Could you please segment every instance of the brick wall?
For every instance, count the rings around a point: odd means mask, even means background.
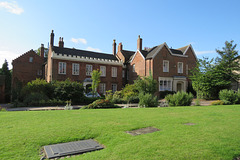
[[[23,83],[24,86],[26,83],[36,79],[37,78],[43,78],[44,76],[44,68],[43,66],[44,62],[44,58],[43,58],[38,55],[32,50],[30,50],[30,51],[22,55],[16,59],[12,62],[13,67],[12,72],[12,84],[14,89],[16,86],[17,81],[19,81]],[[30,62],[30,59],[32,59],[32,62]]]
[[[91,69],[95,70],[99,69],[100,71],[100,66],[106,66],[106,77],[102,77],[100,78],[101,82],[99,83],[106,83],[106,91],[112,89],[112,83],[118,84],[117,85],[117,90],[123,89],[122,88],[122,66],[112,65],[107,64],[103,64],[91,63],[74,61],[64,60],[53,59],[52,62],[52,80],[57,80],[62,81],[67,79],[68,78],[69,78],[74,81],[83,82],[85,78],[91,78],[91,76],[87,76],[86,73],[86,65],[88,64],[93,66],[93,68]],[[66,62],[66,74],[59,74],[58,72],[59,62]],[[72,75],[72,63],[76,63],[79,64],[79,75]],[[112,77],[112,67],[117,67],[117,77]]]
[[[133,81],[137,79],[138,76],[145,76],[145,61],[141,54],[142,53],[137,52],[133,60],[130,64],[129,69],[129,83],[133,83]],[[135,72],[133,72],[133,66],[135,63]]]

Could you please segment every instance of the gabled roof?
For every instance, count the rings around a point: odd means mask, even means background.
[[[161,44],[159,45],[154,47],[147,50],[148,54],[147,54],[146,58],[149,59],[153,58],[156,53],[160,51],[160,50],[164,45],[165,44]]]
[[[118,60],[115,56],[111,54],[101,53],[89,51],[76,49],[64,48],[53,46],[52,48],[52,52],[53,51],[57,54],[62,54],[74,56],[90,57],[95,58],[105,59],[114,60]]]
[[[125,58],[126,63],[128,60],[129,62],[130,57],[132,57],[133,56],[135,52],[134,51],[122,50],[121,52]]]
[[[154,47],[144,50],[139,51],[145,60],[146,59],[151,59],[155,57],[164,46],[166,47],[171,55],[176,56],[187,57],[189,56],[185,55],[186,51],[190,48],[191,48],[191,45],[187,45],[187,46],[177,49],[173,49],[168,47],[168,46],[165,41],[164,43]],[[134,52],[136,53],[132,56],[131,56],[129,61],[133,61],[131,60],[136,56],[134,55],[138,52]],[[195,52],[194,55],[196,58]]]
[[[22,57],[30,53],[35,53],[37,56],[37,53],[32,49],[30,50],[16,58],[11,61],[13,62]],[[40,57],[39,54],[38,56]]]

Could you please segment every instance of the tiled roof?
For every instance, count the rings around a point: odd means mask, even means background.
[[[147,56],[144,56],[147,58],[145,59],[149,59],[153,58],[153,57],[159,49],[160,48],[165,44],[161,44],[161,45],[156,46],[147,50],[148,54],[147,52]],[[141,50],[141,52],[142,52],[142,51]]]
[[[189,45],[182,47],[177,49],[177,50],[181,50],[183,54],[189,46]]]
[[[171,49],[170,49],[173,54],[176,54],[183,55],[183,52],[181,50]]]
[[[131,57],[133,56],[135,52],[134,51],[122,50],[121,52],[125,58],[126,63],[130,58]]]
[[[62,54],[74,56],[92,57],[93,58],[107,59],[114,60],[118,60],[115,56],[111,54],[101,53],[89,51],[76,49],[64,48],[62,48],[54,46],[53,48],[52,48],[54,52],[58,54]]]

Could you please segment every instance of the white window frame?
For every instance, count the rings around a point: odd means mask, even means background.
[[[159,91],[167,91],[165,90],[169,91],[172,91],[172,84],[173,80],[171,79],[160,79],[159,82]]]
[[[167,60],[163,60],[163,72],[169,72],[169,61]]]
[[[29,62],[32,63],[33,61],[33,57],[29,57]]]
[[[66,74],[66,62],[59,62],[58,70],[58,74]]]
[[[99,76],[103,77],[106,77],[106,66],[100,66],[101,75]]]
[[[122,70],[122,78],[125,78],[125,70]]]
[[[91,76],[93,66],[89,64],[86,64],[86,76]]]
[[[178,62],[178,67],[177,65],[178,73],[183,73],[183,62]],[[181,65],[181,66],[180,67],[180,65]]]
[[[79,68],[80,70],[79,65],[78,63],[72,63],[72,75],[79,75]]]
[[[99,86],[99,93],[105,95],[106,91],[106,83],[100,83]]]
[[[133,64],[132,67],[132,71],[135,72],[135,64]]]
[[[112,77],[117,77],[117,67],[112,67]]]
[[[112,91],[113,93],[117,91],[117,84],[116,83],[112,83]]]

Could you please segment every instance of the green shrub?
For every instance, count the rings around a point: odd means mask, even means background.
[[[201,100],[197,98],[195,101],[195,106],[201,106],[200,101]]]
[[[21,94],[21,98],[25,99],[28,94],[33,93],[40,93],[45,95],[50,99],[52,99],[54,96],[54,86],[50,83],[49,83],[42,79],[38,79],[34,80],[30,82],[28,82],[26,86],[22,89]]]
[[[2,111],[3,112],[8,111],[6,109],[0,106],[0,113]]]
[[[94,102],[95,101],[99,99],[102,99],[102,97],[84,97],[82,103],[79,104],[82,104],[87,105]]]
[[[181,92],[177,92],[176,94],[171,95],[167,95],[165,98],[169,105],[170,106],[190,106],[193,99],[193,95],[191,93],[187,93],[182,91]]]
[[[120,104],[125,103],[127,102],[124,100],[123,101],[122,95],[122,91],[117,91],[113,94],[112,99],[111,101],[116,104]]]
[[[221,90],[219,93],[219,99],[223,101],[225,105],[226,104],[230,104],[228,105],[232,104],[236,104],[238,101],[238,93],[237,93],[232,90],[231,90],[223,89],[225,90]]]
[[[68,79],[64,81],[58,81],[54,82],[54,88],[55,86],[54,92],[54,96],[56,99],[65,100],[63,101],[71,100],[73,104],[80,103],[83,101],[84,94],[83,93],[84,89],[82,84],[78,82],[73,82],[69,80],[71,79]]]
[[[29,94],[25,97],[25,98],[23,102],[26,106],[39,106],[40,101],[43,101],[41,100],[47,101],[48,99],[48,97],[42,93],[31,93]]]
[[[159,99],[163,99],[167,96],[165,95],[177,93],[174,91],[170,91],[164,90],[166,91],[160,91],[159,94]]]
[[[96,109],[111,108],[121,108],[117,105],[116,105],[110,101],[108,100],[102,99],[98,99],[100,100],[97,100],[90,104],[86,106],[82,107],[82,109]]]
[[[158,102],[157,97],[152,95],[153,94],[148,93],[144,94],[145,93],[140,93],[139,96],[139,106],[142,107],[156,107],[158,106]]]
[[[223,105],[225,103],[223,101],[219,100],[211,102],[211,105]]]

